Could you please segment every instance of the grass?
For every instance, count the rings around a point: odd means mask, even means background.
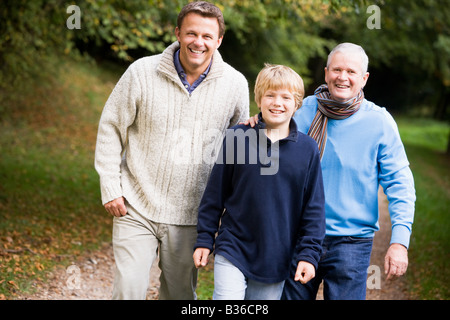
[[[1,148],[0,167],[0,257],[0,299],[13,299],[22,293],[31,291],[57,265],[64,266],[89,250],[94,250],[105,241],[110,241],[112,221],[101,206],[97,172],[93,168],[93,155],[97,125],[102,107],[118,78],[117,73],[101,70],[86,62],[80,63],[66,62],[56,78],[48,79],[46,86],[35,83],[32,93],[23,95],[2,108],[3,112],[0,125],[0,144]]]
[[[88,251],[97,249],[105,242],[111,241],[112,218],[101,207],[98,177],[93,166],[95,141],[98,122],[103,105],[123,71],[119,68],[110,66],[99,68],[87,62],[62,61],[60,71],[54,78],[35,82],[28,93],[19,94],[10,104],[1,106],[0,135],[0,299],[16,299],[23,293],[35,290],[39,283],[45,281],[48,273],[58,266],[66,266]],[[445,153],[450,126],[432,120],[401,117],[397,119],[402,138],[405,144],[415,179],[417,198],[415,220],[409,253],[410,263],[407,275],[411,297],[417,299],[449,299],[449,224],[448,213],[450,205],[449,158]],[[213,269],[212,261],[207,267],[199,271],[198,299],[211,299],[213,288]],[[251,116],[257,112],[253,102]]]
[[[196,291],[198,300],[212,300],[212,298],[214,287],[214,268],[213,270],[214,259],[211,254],[208,265],[200,269],[199,269],[197,289]]]
[[[449,222],[450,194],[450,178],[449,155],[445,154],[450,128],[448,124],[426,119],[399,118],[398,122],[399,130],[405,145],[414,175],[417,198],[416,202],[415,217],[409,252],[410,265],[407,274],[411,297],[415,299],[442,299],[446,300],[450,298],[450,272],[448,266],[450,259],[450,226]]]

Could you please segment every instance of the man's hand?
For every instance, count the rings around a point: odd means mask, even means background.
[[[196,268],[200,268],[206,266],[209,260],[208,259],[209,253],[210,255],[210,250],[206,248],[197,248],[194,252],[193,257],[194,263],[196,267]]]
[[[120,197],[109,202],[104,205],[105,209],[112,215],[116,217],[118,217],[125,216],[127,213],[127,209],[125,205],[125,201],[124,197]]]
[[[401,276],[406,272],[408,264],[408,253],[406,248],[402,245],[397,243],[390,244],[390,246],[386,254],[385,259],[385,264],[384,266],[385,270],[385,274],[387,274],[387,280],[391,279],[397,276],[397,277]]]
[[[249,125],[249,123],[251,127],[254,127],[258,122],[258,114],[256,114],[256,115],[243,122],[242,124],[247,125]]]
[[[299,281],[300,283],[305,284],[313,278],[315,277],[315,268],[311,263],[304,261],[299,261],[294,278],[295,281]]]

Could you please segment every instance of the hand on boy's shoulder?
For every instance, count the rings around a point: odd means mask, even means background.
[[[252,127],[254,127],[258,122],[258,114],[254,115],[256,116],[251,117],[245,121],[240,123],[240,124],[249,125]]]

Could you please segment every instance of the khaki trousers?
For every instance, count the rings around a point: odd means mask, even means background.
[[[159,267],[161,270],[159,299],[164,300],[172,299],[181,300],[189,300],[196,299],[197,270],[193,262],[192,254],[197,235],[196,226],[179,226],[156,223],[147,219],[137,212],[132,206],[127,203],[128,213],[122,217],[115,217],[113,225],[113,245],[116,269],[113,292],[113,299],[139,300],[145,299],[150,279],[150,269],[159,252]]]

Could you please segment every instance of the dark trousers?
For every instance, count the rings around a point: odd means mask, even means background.
[[[362,238],[346,236],[342,237],[334,237],[328,236],[324,239],[323,246],[323,250],[316,275],[311,281],[304,285],[299,282],[293,281],[297,264],[296,260],[292,262],[290,277],[285,282],[282,298],[284,300],[315,300],[319,286],[322,281],[324,282],[323,292],[325,300],[365,300],[366,292],[367,270],[369,266],[373,240],[373,238]]]

